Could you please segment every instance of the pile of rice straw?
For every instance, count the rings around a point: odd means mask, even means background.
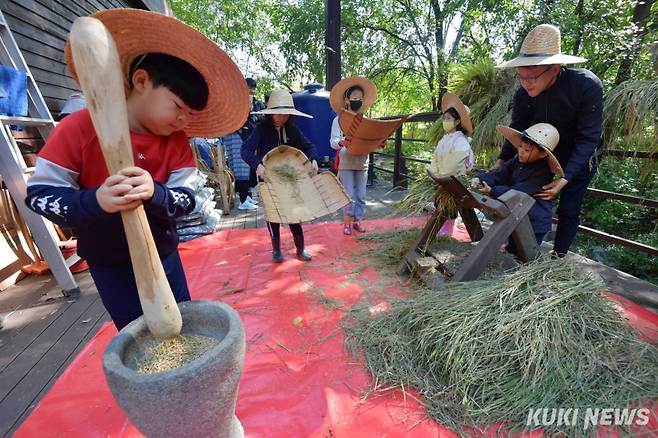
[[[426,205],[433,203],[437,209],[449,216],[453,215],[456,211],[457,207],[453,198],[426,173],[423,173],[412,182],[404,198],[397,202],[392,215],[402,214],[406,216],[410,216],[417,215],[422,213]]]
[[[354,307],[343,317],[347,348],[358,357],[362,357],[373,376],[372,392],[383,391],[393,386],[418,390],[430,416],[456,430],[490,426],[503,421],[511,431],[525,428],[530,409],[547,408],[607,408],[638,407],[658,396],[658,348],[640,340],[635,330],[624,320],[620,311],[600,291],[598,282],[564,260],[539,259],[497,279],[449,284],[440,291],[409,290],[408,297],[393,299],[387,311],[371,315],[365,302]],[[585,434],[581,423],[574,425],[554,425],[542,428],[545,433],[564,433],[567,437]]]

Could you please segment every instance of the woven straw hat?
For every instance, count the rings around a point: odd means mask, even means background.
[[[313,169],[311,162],[303,152],[296,148],[282,144],[268,152],[264,157],[262,163],[266,170],[265,181],[258,184],[258,188],[265,214],[265,218],[268,222],[290,224],[306,222],[331,214],[348,204],[350,200],[343,187],[335,176],[330,172],[323,172],[312,177],[308,175]]]
[[[507,68],[529,66],[561,64],[573,64],[587,62],[585,58],[569,55],[561,54],[561,34],[559,29],[555,26],[547,24],[541,24],[532,29],[525,38],[521,47],[519,56],[511,60],[496,66],[496,68]]]
[[[467,133],[469,137],[473,135],[473,127],[472,122],[470,118],[470,111],[468,107],[461,102],[460,98],[456,95],[449,92],[443,94],[441,101],[441,111],[444,112],[450,108],[454,108],[459,115],[461,121],[461,125]]]
[[[177,19],[157,13],[135,9],[119,8],[98,12],[92,15],[104,24],[114,38],[122,65],[127,91],[130,85],[128,76],[131,64],[137,56],[147,53],[161,53],[180,58],[196,68],[205,79],[209,92],[208,102],[205,108],[192,117],[185,129],[186,134],[191,137],[218,137],[238,130],[244,123],[249,113],[248,98],[248,89],[243,76],[238,68],[225,52],[201,33]],[[65,49],[67,63],[73,79],[77,81],[77,75],[74,67],[69,41]]]
[[[497,125],[496,130],[516,148],[520,147],[523,138],[527,138],[533,141],[540,147],[544,149],[548,154],[549,167],[553,173],[563,177],[564,173],[558,161],[552,152],[559,142],[560,136],[556,128],[549,124],[545,123],[538,123],[521,132],[507,126]]]
[[[273,114],[294,115],[309,118],[313,118],[313,116],[302,112],[295,109],[293,99],[290,93],[283,89],[277,89],[272,92],[268,101],[267,108],[263,110],[251,113],[253,114]]]
[[[331,90],[330,97],[330,104],[333,110],[337,113],[344,109],[344,99],[346,98],[345,93],[351,88],[356,86],[361,88],[364,94],[362,108],[365,113],[375,102],[377,95],[377,89],[374,83],[370,80],[364,77],[358,76],[352,76],[343,79],[334,85]]]

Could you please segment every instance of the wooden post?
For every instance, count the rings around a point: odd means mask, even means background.
[[[371,152],[369,155],[369,161],[367,175],[367,183],[368,187],[373,185],[376,178],[376,176],[374,172],[374,153]]]
[[[325,42],[326,64],[326,84],[325,89],[330,90],[341,78],[341,37],[340,33],[341,27],[341,0],[325,0]]]
[[[402,143],[402,133],[403,125],[396,130],[395,135],[395,155],[394,159],[393,188],[396,188],[400,186],[401,172],[401,167]]]

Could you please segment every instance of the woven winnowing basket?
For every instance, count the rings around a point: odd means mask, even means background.
[[[341,129],[345,134],[345,141],[347,144],[349,153],[356,156],[361,155],[367,155],[382,146],[384,141],[398,129],[405,121],[407,117],[389,120],[368,119],[361,114],[357,114],[351,111],[343,110],[339,116],[339,125]]]
[[[336,177],[331,173],[327,172],[318,174],[311,178],[308,173],[314,168],[303,152],[293,147],[282,145],[267,153],[263,159],[263,164],[266,170],[265,182],[261,182],[258,186],[259,192],[265,212],[265,219],[269,222],[288,224],[305,222],[310,221],[335,212],[349,203],[350,199]]]

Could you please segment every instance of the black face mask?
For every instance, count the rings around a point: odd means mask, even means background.
[[[356,111],[360,109],[362,106],[363,102],[360,100],[350,100],[349,103],[350,108],[352,111]]]

